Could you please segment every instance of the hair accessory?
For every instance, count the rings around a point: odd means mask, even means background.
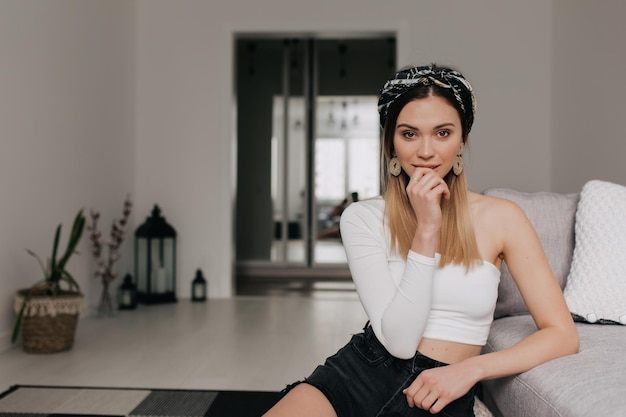
[[[380,116],[380,123],[383,128],[388,114],[389,108],[398,97],[410,89],[419,85],[434,85],[451,90],[463,113],[469,132],[473,124],[476,105],[472,87],[460,72],[446,68],[440,68],[435,65],[408,68],[397,72],[393,78],[387,81],[381,90],[378,103],[378,109]]]
[[[389,171],[390,174],[396,177],[401,173],[401,166],[400,162],[398,158],[394,156],[394,157],[390,159],[388,167]]]

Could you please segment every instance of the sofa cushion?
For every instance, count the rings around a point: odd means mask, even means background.
[[[582,188],[575,221],[575,244],[570,272],[564,292],[565,298],[571,312],[582,319],[591,322],[626,324],[626,216],[626,187],[604,181],[594,180],[586,183]]]
[[[626,414],[626,397],[623,390],[626,385],[626,358],[623,347],[626,343],[626,328],[622,326],[601,326],[583,323],[576,323],[580,341],[580,350],[578,354],[566,356],[547,362],[519,375],[482,382],[486,405],[494,407],[494,414],[506,416],[525,417],[585,417],[589,416],[622,417]],[[494,322],[484,353],[498,351],[509,347],[528,335],[536,331],[536,327],[530,315],[500,318]]]
[[[491,188],[484,191],[485,195],[503,198],[513,201],[524,211],[537,232],[551,267],[562,289],[564,288],[570,268],[574,245],[574,221],[579,194],[563,194],[544,192],[527,193],[510,189],[500,188]],[[494,316],[496,318],[513,315],[527,314],[528,310],[505,263],[503,263],[498,298]]]

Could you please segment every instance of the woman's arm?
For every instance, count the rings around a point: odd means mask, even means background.
[[[533,227],[523,211],[518,206],[511,202],[500,200],[498,210],[502,232],[503,246],[502,253],[513,278],[539,330],[511,347],[498,352],[483,355],[473,359],[481,370],[481,379],[489,379],[523,372],[549,360],[578,352],[579,344],[577,331],[557,280],[553,273],[545,255],[542,245]]]
[[[534,229],[522,210],[514,203],[504,200],[496,200],[489,216],[498,219],[496,228],[489,232],[489,238],[497,241],[502,248],[502,254],[526,304],[537,326],[537,331],[510,347],[500,351],[472,357],[452,365],[423,372],[405,393],[410,406],[429,408],[431,412],[438,412],[450,402],[463,395],[478,381],[512,375],[523,372],[552,359],[578,352],[578,335],[561,290],[544,254],[542,245]]]
[[[411,251],[407,258],[402,275],[398,284],[396,284],[390,268],[402,268],[403,260],[399,255],[390,261],[388,257],[387,242],[388,237],[384,231],[382,207],[376,207],[370,202],[352,204],[344,212],[341,218],[340,228],[344,247],[347,255],[350,271],[362,304],[376,336],[390,353],[397,357],[407,359],[413,357],[426,325],[431,304],[432,279],[435,267],[435,259]]]

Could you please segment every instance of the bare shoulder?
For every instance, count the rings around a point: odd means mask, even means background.
[[[487,224],[517,221],[526,219],[526,216],[522,209],[513,201],[503,198],[493,196],[489,196],[473,192],[468,195],[473,218],[481,225],[486,223]]]
[[[471,213],[475,234],[483,259],[491,259],[497,265],[500,259],[506,259],[507,255],[515,248],[517,242],[533,239],[533,228],[522,209],[515,203],[507,199],[470,192],[468,195]]]

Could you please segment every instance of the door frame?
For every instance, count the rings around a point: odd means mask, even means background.
[[[281,24],[271,24],[267,27],[251,29],[248,24],[232,25],[228,32],[231,41],[229,52],[230,56],[227,62],[231,63],[231,86],[230,94],[233,102],[228,110],[230,122],[230,165],[229,170],[232,176],[230,195],[230,213],[236,213],[237,200],[237,151],[238,147],[237,112],[236,60],[235,59],[236,43],[239,38],[254,36],[268,38],[307,38],[324,39],[335,38],[339,39],[385,37],[395,37],[395,52],[396,68],[401,63],[407,63],[410,49],[409,44],[410,27],[408,21],[379,22],[357,22],[359,28],[332,30],[280,30]],[[238,264],[236,257],[236,237],[237,217],[232,215],[230,227],[231,232],[230,249],[231,271],[230,276],[232,294],[236,294],[237,278],[243,276],[265,280],[292,278],[296,280],[300,279],[311,280],[350,281],[351,277],[347,265],[339,267],[331,264],[318,264],[311,267],[307,266],[272,265],[271,262],[262,262],[246,261],[245,265]],[[346,22],[340,22],[337,27],[346,26]],[[315,203],[309,198],[309,206]],[[311,24],[307,22],[303,27]]]

